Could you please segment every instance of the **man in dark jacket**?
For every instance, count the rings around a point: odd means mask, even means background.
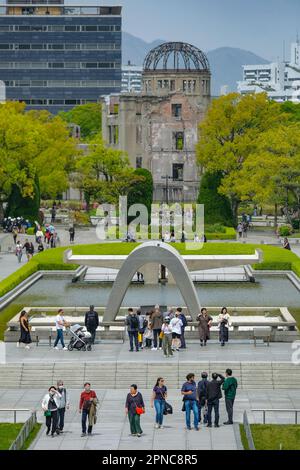
[[[85,313],[85,325],[87,329],[88,333],[90,331],[92,344],[96,343],[95,342],[96,332],[97,328],[99,325],[99,320],[98,313],[94,310],[94,306],[92,304],[89,311]]]
[[[201,421],[201,413],[202,407],[205,411],[206,406],[207,387],[208,383],[208,373],[203,371],[201,375],[201,379],[198,383],[197,390],[198,388],[198,394],[199,420],[199,424]],[[207,409],[206,412],[204,411],[203,420],[204,424],[207,424]]]
[[[180,337],[181,344],[180,349],[186,349],[185,334],[185,329],[187,325],[187,320],[185,315],[183,311],[182,312],[182,308],[178,307],[177,310],[178,311],[180,312],[179,317],[180,318],[182,322],[181,333],[181,339]]]
[[[208,409],[207,418],[208,422],[207,427],[212,427],[212,409],[214,409],[215,419],[214,425],[217,429],[219,426],[219,401],[222,397],[221,387],[225,379],[223,375],[216,373],[212,373],[212,380],[208,382],[207,387],[207,391],[206,396]]]
[[[137,315],[133,310],[134,309],[130,308],[128,310],[128,315],[126,318],[125,322],[127,326],[127,328],[130,344],[130,350],[128,351],[132,352],[134,347],[134,342],[135,344],[136,352],[140,351],[139,350],[138,338],[139,324],[139,319]]]

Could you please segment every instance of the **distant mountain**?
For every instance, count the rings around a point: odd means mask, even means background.
[[[264,64],[270,62],[249,51],[237,48],[227,47],[222,47],[207,52],[212,74],[212,95],[219,95],[222,85],[228,85],[228,91],[236,91],[238,81],[242,79],[242,65]],[[158,39],[150,43],[147,42],[128,33],[123,32],[122,40],[123,42],[122,48],[123,50],[122,63],[127,64],[129,60],[136,65],[142,65],[146,55],[150,50],[167,41],[162,39]]]
[[[128,62],[130,60],[132,64],[137,65],[143,65],[145,57],[150,50],[167,41],[166,40],[160,39],[154,41],[150,43],[147,42],[128,33],[123,32],[122,37],[122,62],[125,66]]]
[[[243,74],[242,67],[244,65],[264,64],[270,62],[249,51],[237,48],[223,47],[214,50],[208,51],[207,54],[211,69],[212,75],[212,95],[219,95],[221,87],[224,85],[228,85],[228,91],[236,91],[237,87],[237,81],[242,80]]]

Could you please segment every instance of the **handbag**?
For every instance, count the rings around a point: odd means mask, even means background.
[[[182,412],[185,412],[186,410],[186,405],[185,401],[183,401],[182,410]]]
[[[141,415],[145,413],[144,409],[140,407],[136,406],[136,413],[139,415]]]
[[[164,415],[173,414],[173,408],[169,403],[165,401],[164,411],[163,413]]]
[[[161,331],[159,335],[159,339],[162,339],[164,336],[164,332]]]
[[[45,411],[44,412],[44,416],[46,417],[50,417],[51,415],[51,410],[47,410]]]

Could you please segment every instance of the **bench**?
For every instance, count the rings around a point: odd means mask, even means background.
[[[36,347],[37,346],[38,346],[40,341],[44,339],[47,339],[49,342],[49,347],[51,347],[52,343],[52,333],[53,333],[51,329],[42,329],[36,328],[34,332],[31,333],[35,334]]]
[[[256,347],[256,343],[257,339],[263,339],[264,342],[267,342],[267,346],[269,347],[271,338],[272,328],[270,327],[265,327],[263,328],[254,328],[253,331],[254,346]]]

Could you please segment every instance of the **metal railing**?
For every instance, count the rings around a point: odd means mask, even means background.
[[[243,425],[247,441],[249,449],[250,450],[256,450],[252,434],[250,425],[248,419],[247,413],[248,412],[244,411],[243,416]]]
[[[253,409],[250,411],[255,412],[262,412],[263,416],[263,424],[266,424],[266,413],[270,412],[281,413],[293,413],[295,417],[295,423],[297,426],[298,422],[298,413],[300,413],[300,409],[278,409],[275,408],[271,409]]]
[[[17,437],[10,447],[9,450],[18,450],[22,449],[29,435],[33,429],[37,422],[37,418],[35,410],[24,424]]]
[[[17,422],[17,413],[20,412],[28,412],[32,413],[32,410],[31,410],[27,408],[17,408],[19,409],[11,408],[0,408],[0,412],[12,412],[13,414],[13,423],[16,424]]]

